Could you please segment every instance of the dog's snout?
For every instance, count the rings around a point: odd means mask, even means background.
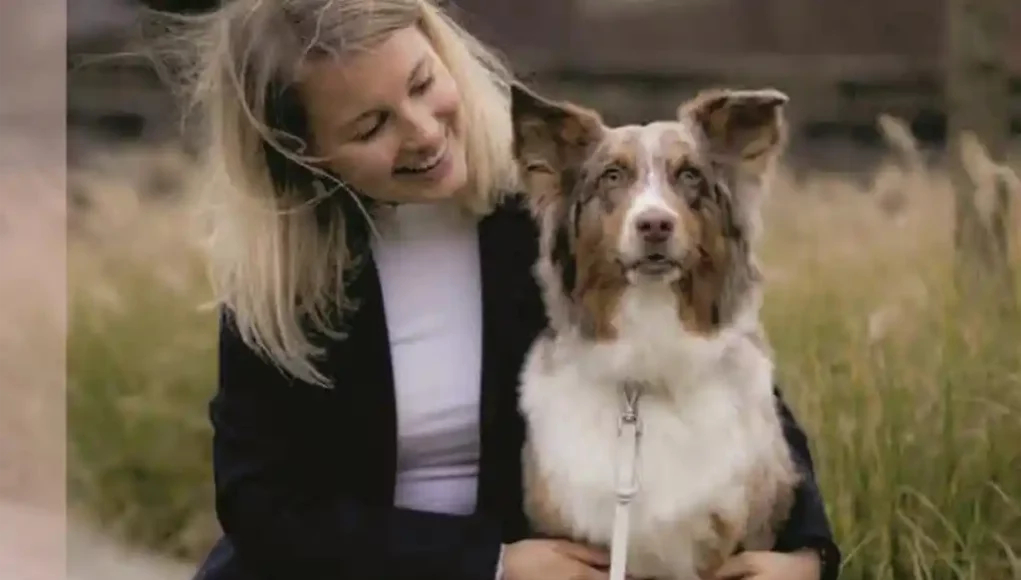
[[[637,233],[645,242],[652,243],[662,243],[667,241],[674,230],[676,219],[673,215],[662,209],[650,209],[637,216],[635,222],[635,226]]]

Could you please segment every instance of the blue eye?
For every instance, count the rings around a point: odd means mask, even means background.
[[[599,183],[604,186],[612,186],[619,185],[625,178],[625,174],[624,170],[616,166],[612,166],[603,171],[603,172],[598,179]]]
[[[684,186],[694,189],[698,189],[702,184],[704,179],[701,173],[698,169],[691,167],[682,167],[677,173],[676,179]]]

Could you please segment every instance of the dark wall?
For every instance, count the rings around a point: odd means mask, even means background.
[[[604,111],[608,119],[641,120],[671,114],[678,99],[708,84],[771,84],[791,93],[806,134],[853,134],[873,131],[877,113],[886,112],[905,117],[937,139],[940,135],[943,103],[941,89],[946,0],[658,0],[625,3],[618,0],[438,0],[473,32],[507,56],[518,73],[565,98],[576,98]],[[69,122],[87,132],[133,138],[160,138],[175,128],[174,110],[150,73],[139,67],[69,72]],[[138,2],[158,10],[194,13],[216,7],[221,0],[73,0],[69,13],[70,50],[86,47],[116,50]],[[1017,16],[1011,20],[1017,45],[1010,55],[1014,69],[1021,73],[1021,2],[1017,2]],[[1018,96],[1018,126],[1021,131],[1021,80],[1015,83]]]
[[[162,11],[181,13],[192,13],[203,12],[214,8],[220,4],[219,0],[139,0],[141,4],[148,6],[150,8]]]

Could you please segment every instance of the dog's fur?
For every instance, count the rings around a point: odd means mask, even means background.
[[[797,478],[773,396],[773,364],[758,319],[762,281],[752,251],[759,213],[757,205],[788,135],[782,111],[788,97],[776,90],[712,90],[680,105],[676,121],[609,128],[597,113],[571,103],[551,101],[518,84],[511,89],[515,148],[530,205],[541,230],[541,252],[536,268],[551,322],[548,330],[533,345],[521,374],[521,409],[527,421],[525,464],[526,513],[540,532],[609,548],[614,518],[618,426],[622,387],[630,381],[643,387],[638,411],[642,426],[638,464],[639,492],[633,501],[628,572],[632,577],[683,580],[706,578],[736,549],[771,549],[777,528],[789,511]]]

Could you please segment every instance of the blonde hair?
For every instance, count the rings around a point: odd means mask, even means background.
[[[197,108],[205,129],[209,220],[209,256],[216,300],[229,308],[242,340],[263,352],[279,367],[301,380],[329,387],[330,382],[310,360],[324,352],[309,339],[307,329],[340,339],[344,335],[331,325],[337,315],[355,306],[345,294],[344,277],[357,258],[347,244],[352,209],[371,217],[363,204],[338,203],[321,185],[331,177],[315,168],[312,158],[302,153],[307,136],[283,126],[304,115],[290,88],[307,58],[369,48],[398,30],[417,24],[448,68],[461,92],[469,173],[469,197],[461,201],[472,213],[485,214],[516,183],[508,103],[510,74],[496,55],[428,0],[233,0],[212,13],[173,17],[168,54],[172,60],[160,59],[186,88],[189,108]],[[334,181],[339,197],[358,202],[356,195]]]

